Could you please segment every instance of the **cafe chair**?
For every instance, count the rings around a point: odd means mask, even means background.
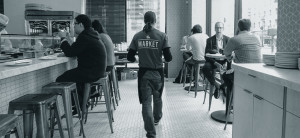
[[[215,88],[212,84],[211,86],[208,80],[205,80],[205,85],[206,83],[205,88],[205,89],[204,93],[205,91],[204,97],[203,104],[205,104],[206,97],[207,91],[206,91],[208,87],[209,85],[210,87],[208,93],[209,91],[209,106],[208,110],[210,111],[212,100],[213,95],[214,95]],[[223,81],[220,75],[220,72],[219,72],[215,70],[213,70],[213,76],[215,76],[215,81],[216,79],[217,83],[220,83],[220,85]],[[223,102],[224,104],[225,100],[225,99],[223,94],[221,94]]]
[[[113,96],[111,96],[110,88],[109,83],[109,76],[108,78],[109,73],[106,73],[106,76],[102,78],[95,82],[85,83],[84,86],[84,91],[83,102],[82,109],[83,113],[83,117],[85,120],[85,124],[87,120],[88,113],[107,113],[108,117],[109,125],[110,125],[111,133],[113,133],[113,128],[112,124],[113,120],[113,110],[111,106],[111,104],[113,101]],[[103,92],[105,100],[106,110],[106,111],[88,112],[88,107],[87,107],[89,99],[90,99],[91,84],[92,85],[96,84],[102,87]]]
[[[24,136],[22,132],[22,126],[21,117],[18,116],[13,114],[0,114],[0,137],[5,136],[5,138],[9,138],[10,136],[10,134],[15,133],[15,137],[18,138],[24,138]]]
[[[72,82],[53,82],[44,86],[43,85],[42,92],[45,93],[59,95],[61,95],[63,103],[65,115],[64,116],[66,119],[67,129],[69,137],[69,138],[73,138],[74,137],[74,133],[73,128],[74,130],[73,122],[72,107],[72,103],[71,99],[72,97],[75,103],[75,108],[77,111],[80,124],[80,130],[81,128],[79,135],[80,136],[82,132],[84,138],[85,138],[85,135],[83,127],[83,121],[79,103],[79,101],[76,87],[76,83]],[[51,131],[51,136],[53,136],[53,131]]]
[[[61,138],[65,138],[64,137],[59,110],[57,104],[57,95],[47,94],[27,94],[25,95],[20,97],[9,102],[9,107],[8,114],[14,114],[15,109],[16,110],[23,110],[23,116],[24,134],[25,138],[32,138],[33,126],[33,112],[35,115],[36,124],[37,132],[36,137],[39,138],[50,138],[49,131],[50,131],[49,126],[48,120],[49,120],[47,113],[52,113],[54,109],[54,117],[56,118],[59,130],[60,136]]]

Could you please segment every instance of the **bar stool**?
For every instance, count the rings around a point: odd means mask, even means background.
[[[121,100],[121,98],[119,88],[117,75],[115,67],[114,66],[111,72],[111,75],[113,83],[115,98],[116,99]],[[117,104],[118,106],[118,103]]]
[[[226,113],[225,111],[226,115],[226,119],[224,129],[225,131],[230,118],[230,115],[232,107],[233,93],[235,91],[231,90],[228,90],[228,88],[226,89],[227,93],[226,98],[227,96],[226,103]],[[229,101],[228,99],[229,97]]]
[[[76,83],[70,82],[53,82],[51,83],[46,85],[42,87],[42,92],[51,94],[60,95],[62,96],[62,100],[63,102],[66,120],[68,134],[69,136],[69,138],[73,138],[74,137],[74,133],[73,131],[74,127],[73,124],[72,108],[71,94],[73,97],[73,101],[74,99],[76,109],[77,111],[80,124],[80,128],[84,138],[86,137],[84,131],[83,127],[82,116],[80,108],[78,96],[76,87]],[[53,136],[53,133],[51,133],[51,136]],[[80,132],[79,136],[82,134]]]
[[[11,114],[0,114],[0,137],[5,136],[5,138],[9,138],[10,137],[10,133],[13,132],[10,130],[16,131],[15,134],[16,138],[24,138],[24,136],[22,132],[21,124],[21,120],[19,116]]]
[[[192,76],[196,76],[194,77],[195,79],[194,78],[195,83],[194,81],[194,87],[195,97],[196,99],[198,89],[198,85],[199,77],[198,79],[200,72],[200,71],[204,65],[204,61],[203,63],[196,63],[194,64],[192,69],[191,70],[190,80],[192,80]],[[189,93],[191,89],[191,85],[192,81],[190,81],[190,83],[188,93]],[[206,87],[204,86],[205,84],[203,84],[203,91],[205,91],[206,94],[206,89],[205,89]],[[204,77],[202,77],[202,82],[204,83]],[[195,74],[194,72],[195,69]]]
[[[64,138],[64,136],[61,124],[61,120],[57,104],[57,97],[56,95],[48,94],[28,94],[13,100],[9,102],[9,108],[8,112],[9,114],[13,114],[15,110],[23,110],[23,118],[24,132],[25,138],[32,138],[33,124],[33,113],[35,114],[37,130],[37,138],[48,138],[50,137],[49,132],[49,128],[47,115],[47,111],[52,108],[54,111],[56,120],[57,120],[59,131],[61,138]]]
[[[99,79],[98,81],[90,83],[85,83],[84,85],[84,89],[83,104],[82,106],[83,118],[85,118],[85,122],[86,122],[88,113],[107,113],[109,121],[110,129],[111,129],[111,133],[113,133],[113,129],[112,125],[113,119],[113,113],[111,107],[112,98],[113,98],[110,94],[112,93],[110,92],[109,91],[109,87],[108,72],[105,77]],[[87,104],[90,96],[90,92],[91,84],[98,84],[102,86],[104,94],[105,102],[107,111],[97,112],[88,112]]]
[[[115,95],[118,95],[117,90],[114,88],[112,88],[118,84],[114,85],[113,78],[115,78],[111,75],[112,73],[112,71],[108,71],[108,72],[105,73],[108,75],[108,80],[109,90],[111,97],[111,98],[113,105],[114,110],[116,110],[116,104],[117,104],[118,106],[118,97]],[[91,105],[91,111],[95,105],[96,106],[98,102],[98,98],[102,99],[100,98],[103,96],[102,93],[104,91],[101,91],[102,85],[99,83],[91,83],[91,88],[94,87],[96,87],[96,93],[100,94],[99,95],[99,97],[93,98],[91,98],[91,94],[90,92],[89,99],[92,101],[88,103]],[[93,94],[95,94],[94,92]],[[115,105],[115,101],[116,103]]]

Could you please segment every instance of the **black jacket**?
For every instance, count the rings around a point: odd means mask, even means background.
[[[67,57],[77,57],[78,65],[77,69],[78,68],[83,74],[89,78],[97,78],[104,77],[107,63],[107,55],[106,50],[104,44],[100,41],[99,40],[97,32],[90,28],[86,29],[79,34],[75,42],[71,45],[66,41],[65,41],[61,44],[61,48]]]
[[[206,47],[205,50],[205,54],[209,53],[211,54],[215,54],[219,52],[219,48],[218,48],[216,39],[216,35],[213,36],[207,39]],[[225,35],[223,35],[223,48],[224,50],[229,39],[229,37]],[[209,58],[205,56],[205,58],[206,62],[210,62],[213,65],[215,61],[214,59],[210,58]],[[221,54],[223,54],[222,52]]]

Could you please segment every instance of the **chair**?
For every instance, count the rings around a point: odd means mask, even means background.
[[[9,107],[8,114],[13,114],[15,110],[23,110],[23,116],[24,134],[26,138],[28,137],[30,138],[34,135],[32,135],[33,127],[33,113],[35,114],[37,129],[37,137],[40,138],[48,138],[50,137],[49,132],[49,127],[47,115],[47,110],[51,109],[50,112],[54,111],[58,126],[61,138],[64,138],[64,136],[61,124],[61,120],[57,104],[57,97],[56,95],[48,94],[29,94],[22,96],[9,102]]]
[[[207,86],[210,86],[209,93],[209,108],[208,110],[210,111],[212,99],[214,92],[215,89],[212,84],[211,86],[210,84],[206,79],[205,91],[203,104],[205,103],[207,90]],[[221,76],[219,79],[219,77],[215,77],[218,84],[219,83],[221,84],[223,80],[222,80]],[[220,72],[218,72],[215,70],[213,70],[213,76],[216,76],[220,74]],[[224,97],[221,93],[223,101],[224,104],[225,99],[224,101]]]
[[[112,93],[109,90],[109,85],[108,72],[105,77],[99,79],[98,81],[90,83],[85,83],[84,86],[84,90],[83,103],[82,108],[83,114],[83,118],[85,118],[85,122],[86,122],[88,113],[107,113],[109,121],[110,129],[111,129],[111,133],[113,133],[113,129],[112,125],[113,119],[113,114],[111,106],[112,98],[113,98],[110,94]],[[106,108],[107,110],[106,111],[98,112],[88,112],[87,104],[90,96],[90,92],[91,84],[100,84],[98,85],[102,86],[105,100]]]
[[[199,77],[201,70],[204,65],[204,61],[203,64],[201,61],[200,63],[196,63],[194,64],[192,69],[191,70],[190,80],[193,80],[192,77],[194,77],[194,86],[195,97],[196,99],[198,88],[198,84],[199,78],[197,77]],[[200,76],[202,78],[203,86],[203,91],[206,91],[206,87],[203,85],[205,85],[204,82],[204,77],[202,77]],[[189,93],[191,89],[191,85],[192,81],[190,81],[190,83],[188,93]]]
[[[10,133],[16,131],[15,134],[16,138],[24,138],[24,136],[22,132],[21,121],[20,117],[16,115],[10,114],[0,114],[0,137],[5,136],[5,138],[9,138]]]
[[[78,115],[78,116],[80,123],[80,132],[79,136],[80,136],[82,132],[84,138],[85,136],[85,134],[83,128],[82,116],[79,104],[78,94],[77,93],[76,84],[72,82],[53,82],[49,84],[48,84],[42,88],[42,92],[50,94],[61,95],[64,107],[65,115],[66,119],[67,129],[69,136],[69,138],[73,138],[74,136],[73,128],[74,128],[73,124],[72,109],[72,103],[71,98],[73,98]],[[53,136],[53,130],[51,133],[51,136]]]

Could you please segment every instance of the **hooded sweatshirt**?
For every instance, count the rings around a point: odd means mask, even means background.
[[[105,75],[105,71],[107,64],[107,55],[106,50],[104,44],[100,41],[99,40],[97,32],[90,28],[86,29],[79,34],[75,42],[71,45],[69,45],[67,41],[65,41],[61,44],[61,48],[67,57],[77,57],[78,65],[78,69],[82,71],[86,75],[95,78],[104,77]]]

